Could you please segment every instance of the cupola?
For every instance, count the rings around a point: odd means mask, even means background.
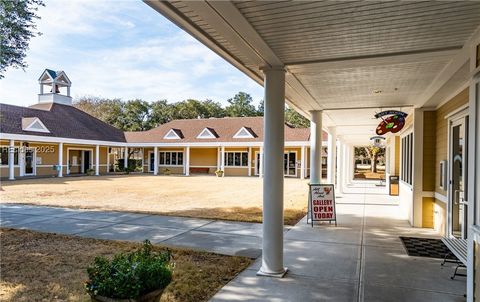
[[[39,99],[39,103],[57,103],[65,105],[72,105],[72,99],[70,93],[71,82],[64,71],[54,71],[49,69],[45,69],[39,79],[40,90]]]

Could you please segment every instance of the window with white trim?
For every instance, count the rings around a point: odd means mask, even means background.
[[[174,151],[160,151],[159,154],[159,165],[162,166],[182,166],[183,164],[183,152],[179,151],[180,152]]]
[[[413,165],[413,132],[401,138],[401,175],[400,179],[407,184],[412,185],[413,181],[413,173],[412,169]]]
[[[228,167],[248,167],[248,152],[225,152],[225,166]]]
[[[10,147],[8,146],[1,146],[0,149],[0,165],[4,166],[7,165],[8,165],[9,157],[9,151]],[[14,147],[14,165],[18,165],[18,148],[16,147]]]

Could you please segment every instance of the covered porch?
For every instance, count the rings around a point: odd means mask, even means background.
[[[233,283],[229,290],[240,292],[239,288],[252,288],[256,284],[276,284],[275,291],[260,289],[249,297],[243,296],[242,300],[256,300],[279,293],[304,273],[296,261],[308,262],[308,248],[296,254],[283,230],[283,166],[284,135],[280,130],[283,123],[283,111],[286,103],[311,120],[310,147],[310,182],[316,184],[321,183],[321,131],[329,132],[328,182],[334,184],[339,194],[348,194],[353,183],[353,146],[368,145],[373,136],[381,135],[386,143],[389,166],[386,173],[399,179],[397,219],[382,212],[373,218],[391,225],[397,239],[403,227],[428,228],[436,234],[468,240],[468,255],[467,301],[474,301],[479,292],[475,258],[478,253],[478,205],[480,162],[478,158],[480,46],[480,4],[471,2],[411,2],[399,4],[394,2],[269,2],[183,1],[167,2],[152,0],[144,1],[265,88],[263,228],[262,260],[255,269],[258,276],[287,277],[281,281],[255,277],[255,272],[245,272],[245,280]],[[384,281],[370,277],[376,273],[385,279],[400,272],[401,278],[392,280],[390,290],[383,288],[383,294],[397,291],[404,295],[415,294],[414,288],[425,290],[430,294],[452,285],[447,275],[422,276],[420,280],[403,270],[403,266],[381,265],[402,258],[388,240],[381,241],[380,247],[367,248],[368,236],[362,234],[360,243],[356,242],[360,263],[352,290],[359,301],[376,299],[364,295],[366,286],[376,286]],[[314,276],[309,276],[315,284],[314,291],[301,286],[291,288],[291,294],[299,297],[317,292],[316,298],[328,298],[329,288],[318,284]],[[376,195],[359,208],[363,211],[360,233],[368,235],[368,212],[383,206],[367,204],[382,197]],[[395,118],[402,121],[391,125],[391,121],[376,114],[396,110]],[[410,258],[403,264],[416,263],[428,271],[429,263]],[[369,262],[376,269],[372,275],[360,264]],[[435,288],[421,285],[429,278],[436,281]],[[311,237],[322,236],[323,227],[316,227]],[[341,267],[331,267],[330,274],[343,274]],[[377,251],[389,251],[386,260]],[[325,259],[335,259],[336,255],[329,253]],[[457,287],[453,295],[463,295]],[[435,300],[435,296],[429,296],[424,301]],[[454,296],[443,300],[457,300],[458,296]],[[322,241],[318,246],[323,248],[328,245]],[[382,121],[386,127],[378,131]]]

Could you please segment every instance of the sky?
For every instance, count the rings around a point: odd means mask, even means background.
[[[36,104],[39,91],[38,79],[45,68],[56,70],[64,70],[72,83],[71,93],[74,99],[83,96],[95,96],[109,98],[120,98],[124,100],[139,98],[150,102],[166,98],[171,103],[191,98],[201,100],[210,99],[226,105],[227,99],[232,97],[240,90],[251,94],[256,105],[263,97],[263,88],[216,54],[141,1],[137,0],[124,1],[62,0],[45,0],[45,7],[41,7],[37,14],[42,18],[36,21],[38,30],[43,34],[31,40],[26,59],[28,66],[25,70],[9,68],[0,82],[0,103],[24,106]]]

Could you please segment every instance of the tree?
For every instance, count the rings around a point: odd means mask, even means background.
[[[252,103],[253,101],[252,97],[248,94],[244,92],[238,92],[234,97],[227,100],[229,104],[225,109],[227,116],[236,117],[244,117],[255,116],[257,115],[257,111],[255,107]]]
[[[264,100],[262,99],[259,103],[258,107],[257,108],[257,115],[260,116],[264,116]]]
[[[173,116],[172,105],[168,104],[167,100],[158,100],[160,101],[153,102],[150,106],[151,110],[150,113],[149,128],[154,128],[160,125],[168,122],[172,120]]]
[[[0,0],[0,79],[4,77],[3,74],[8,67],[19,68],[25,69],[28,65],[25,61],[26,53],[29,47],[29,43],[31,38],[42,34],[36,31],[36,26],[33,20],[41,18],[36,13],[39,7],[44,5],[43,0]]]
[[[120,129],[124,129],[124,103],[119,99],[106,99],[97,97],[89,96],[83,96],[73,102],[73,106],[111,125]]]
[[[220,118],[227,116],[226,115],[225,109],[222,107],[220,103],[212,101],[213,100],[206,100],[202,102],[202,103],[204,107],[206,114],[203,118],[209,118],[213,117]]]
[[[285,121],[291,125],[296,128],[306,128],[310,127],[310,121],[306,118],[293,109],[289,108],[285,108]]]
[[[206,109],[200,101],[192,99],[189,99],[184,101],[178,102],[173,104],[173,119],[191,119],[202,118],[207,115]]]
[[[138,99],[127,101],[124,106],[123,117],[123,125],[122,129],[126,131],[140,131],[149,130],[150,109],[150,105],[148,102]]]
[[[370,159],[371,163],[371,172],[377,173],[377,163],[378,157],[384,154],[384,150],[386,149],[377,146],[371,145],[370,146],[364,147],[364,149]]]

